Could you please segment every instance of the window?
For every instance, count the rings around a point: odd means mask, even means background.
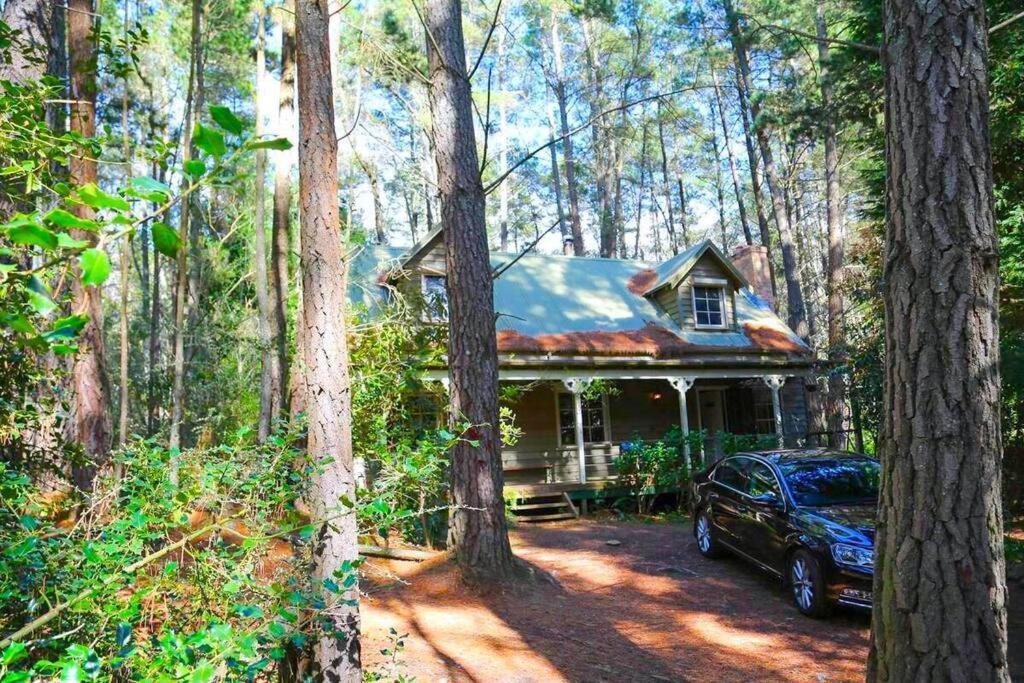
[[[753,390],[754,400],[753,409],[755,424],[755,433],[761,435],[770,435],[775,434],[776,429],[774,412],[774,408],[770,391],[766,388],[758,388]]]
[[[422,292],[425,306],[424,319],[433,322],[442,322],[448,320],[448,302],[445,275],[423,274],[422,279]]]
[[[595,398],[581,397],[582,405],[583,431],[584,443],[599,443],[607,441],[605,414],[605,402],[603,396]],[[560,440],[560,444],[564,446],[576,445],[576,427],[573,395],[569,393],[558,393],[558,420]]]
[[[441,401],[435,394],[423,393],[411,397],[407,405],[409,425],[414,433],[418,435],[440,428],[444,410]]]
[[[694,313],[696,327],[709,327],[720,328],[725,327],[724,294],[724,287],[693,286],[692,290]]]
[[[747,476],[744,471],[746,467],[746,459],[736,458],[732,458],[722,462],[716,467],[713,477],[714,481],[728,487],[740,492],[744,492],[747,487]]]
[[[747,473],[748,477],[748,494],[752,497],[756,497],[768,493],[774,493],[781,501],[781,493],[775,475],[768,466],[760,462],[752,461]]]

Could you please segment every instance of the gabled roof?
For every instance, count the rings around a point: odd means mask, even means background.
[[[443,234],[442,227],[440,224],[429,232],[420,240],[400,256],[398,263],[398,267],[403,267],[411,260],[421,253],[430,249],[437,239],[441,238]]]
[[[654,274],[653,281],[642,294],[649,296],[662,288],[674,286],[687,276],[692,269],[705,254],[709,254],[716,259],[738,287],[746,287],[748,283],[744,277],[724,254],[709,240],[705,240],[680,253],[669,260],[663,262],[653,269]]]
[[[669,358],[727,354],[776,354],[803,356],[811,351],[750,288],[739,288],[735,299],[736,329],[724,331],[699,330],[678,325],[656,301],[646,296],[646,279],[659,268],[653,264],[629,260],[548,255],[526,253],[494,280],[494,300],[499,351],[505,355],[598,356]],[[410,252],[399,247],[365,247],[352,261],[349,298],[372,310],[385,300],[386,276],[408,260]],[[678,260],[668,277],[671,282],[680,269],[690,270],[689,259],[695,260],[714,247],[697,245],[683,265]],[[494,270],[515,259],[515,254],[491,253],[491,265]]]

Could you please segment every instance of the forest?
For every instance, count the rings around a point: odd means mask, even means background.
[[[0,0],[0,680],[403,680],[400,633],[372,667],[361,660],[360,607],[368,548],[398,546],[445,552],[469,586],[492,591],[538,581],[512,551],[500,451],[522,436],[514,410],[516,386],[499,385],[490,253],[545,254],[660,263],[707,239],[725,254],[743,245],[764,246],[780,317],[812,350],[817,391],[808,395],[809,431],[883,462],[868,680],[1009,680],[1004,533],[1024,519],[1024,53],[1024,13],[1014,0],[543,0]],[[383,313],[353,302],[349,265],[368,249],[413,246],[440,230],[447,248],[447,325],[425,324],[416,302],[397,296]],[[423,377],[441,362],[451,362],[445,387]],[[424,395],[449,416],[442,422],[424,417]],[[942,602],[946,617],[922,606]]]

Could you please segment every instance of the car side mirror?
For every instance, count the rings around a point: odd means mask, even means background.
[[[776,493],[769,491],[753,497],[752,501],[758,505],[780,510],[784,508],[782,501]]]

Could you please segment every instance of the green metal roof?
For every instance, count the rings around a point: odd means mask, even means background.
[[[735,297],[736,329],[723,331],[682,328],[648,294],[684,276],[702,255],[712,249],[723,259],[715,247],[702,243],[659,265],[632,260],[548,255],[532,253],[522,256],[493,282],[497,331],[532,339],[564,339],[566,344],[579,344],[581,339],[609,338],[614,345],[616,335],[634,335],[654,329],[662,336],[679,341],[675,354],[735,351],[809,353],[809,349],[750,287],[739,288]],[[351,264],[349,299],[374,311],[387,297],[383,282],[407,260],[409,249],[372,245],[360,251]],[[516,258],[517,254],[491,253],[491,269],[500,268]],[[734,277],[745,282],[726,259]],[[774,340],[766,348],[765,339]],[[654,285],[647,286],[655,276]]]

